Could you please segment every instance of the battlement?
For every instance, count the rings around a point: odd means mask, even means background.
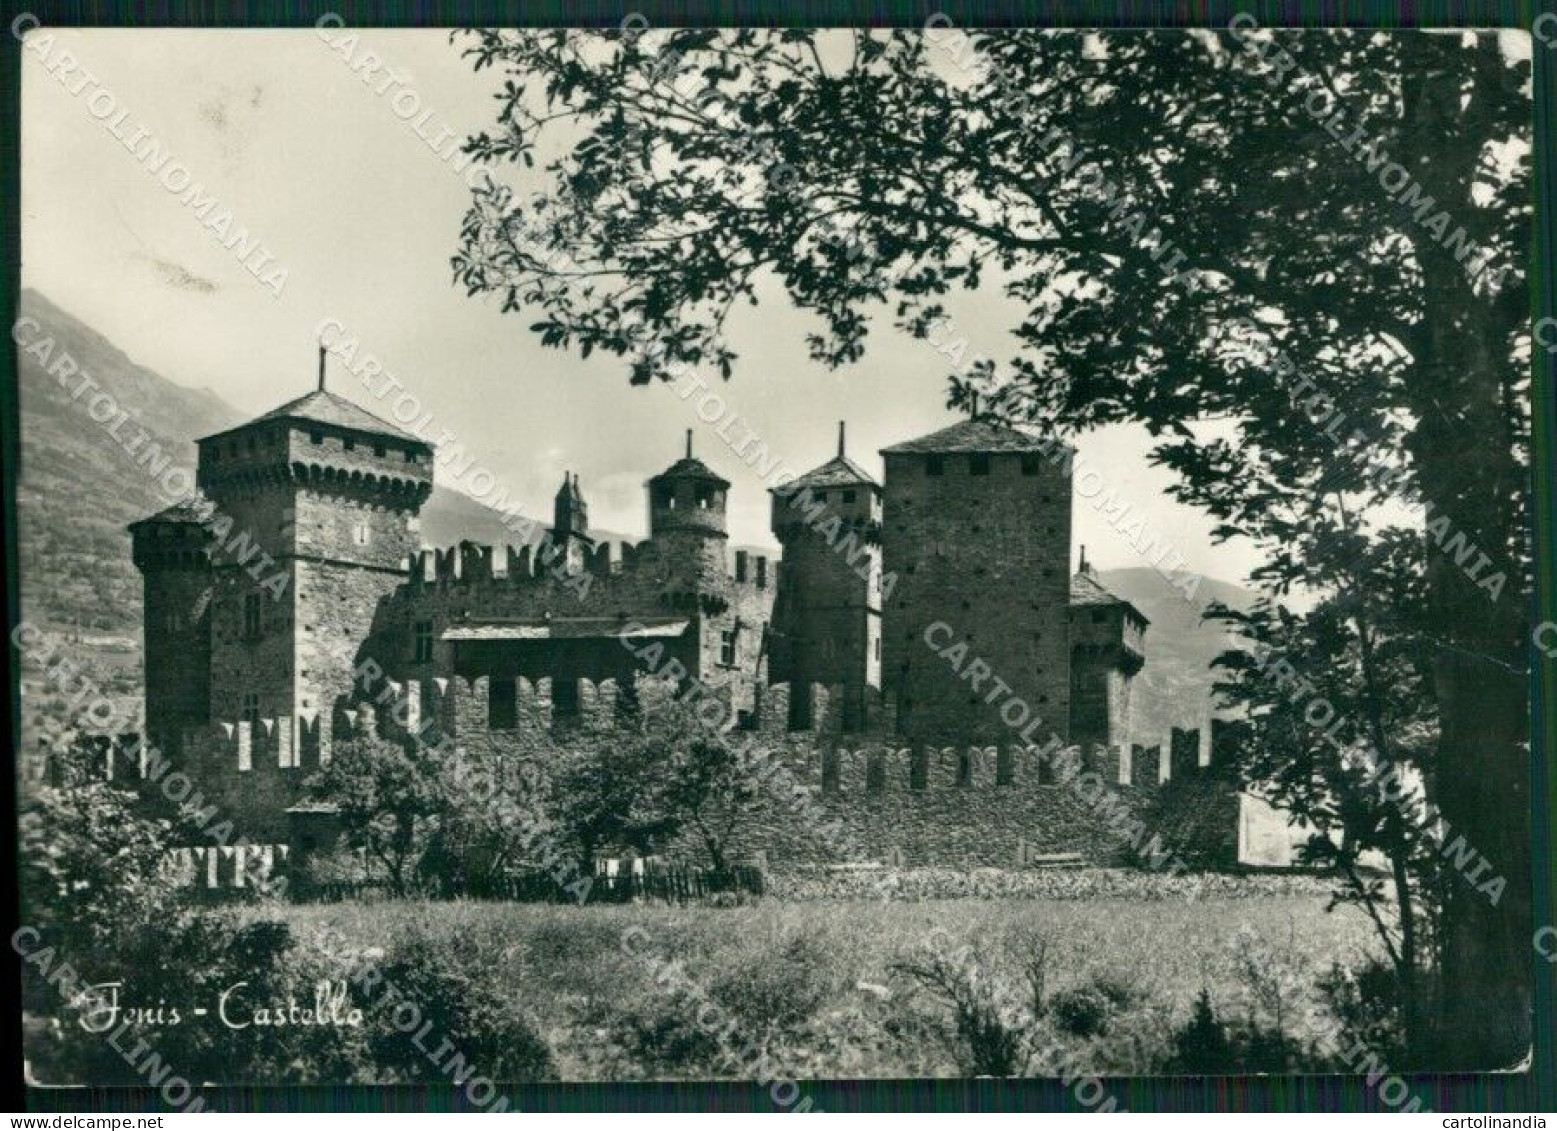
[[[193,774],[234,774],[261,777],[280,775],[303,777],[315,771],[328,760],[328,746],[322,721],[316,713],[245,720],[227,721],[183,730],[180,741],[181,763]]]
[[[451,547],[418,551],[408,557],[409,592],[415,593],[431,586],[511,584],[517,585],[572,576],[564,549],[549,542],[497,548],[468,540]],[[583,570],[600,578],[636,571],[650,542],[606,541],[596,545],[584,555]],[[736,550],[726,575],[732,584],[763,590],[776,584],[778,563],[763,555]]]
[[[1156,762],[1148,758],[1149,773],[1138,773],[1130,749],[1122,745],[1082,748],[1063,744],[1057,737],[1043,746],[1018,742],[984,745],[911,745],[898,738],[850,740],[801,740],[797,737],[774,747],[798,783],[824,794],[918,793],[941,790],[972,790],[1062,786],[1093,792],[1108,789],[1150,796],[1171,781],[1198,781],[1210,774],[1209,766],[1183,765],[1168,776],[1159,776]]]

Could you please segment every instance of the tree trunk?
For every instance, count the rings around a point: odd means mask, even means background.
[[[1528,696],[1528,585],[1523,558],[1528,477],[1513,453],[1503,387],[1511,364],[1509,330],[1485,294],[1476,295],[1469,270],[1476,256],[1460,261],[1418,224],[1412,238],[1425,277],[1423,320],[1411,344],[1416,363],[1411,392],[1418,423],[1407,445],[1426,501],[1432,506],[1427,537],[1428,631],[1435,640],[1434,677],[1441,729],[1433,797],[1447,825],[1447,844],[1461,837],[1486,859],[1459,870],[1445,853],[1441,1041],[1431,1067],[1440,1070],[1487,1070],[1516,1066],[1529,1049],[1532,1020],[1529,713]],[[1462,119],[1461,83],[1472,80],[1471,111],[1490,69],[1501,65],[1494,44],[1482,43],[1466,68],[1406,77],[1406,141],[1399,159],[1452,214],[1471,212],[1470,187],[1476,154],[1451,127]],[[1491,561],[1456,561],[1452,551],[1457,535]],[[1483,583],[1501,572],[1507,580],[1497,596]],[[1435,533],[1430,520],[1449,520]]]

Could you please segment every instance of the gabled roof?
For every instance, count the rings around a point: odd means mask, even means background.
[[[1001,424],[992,424],[988,421],[964,421],[936,432],[881,449],[882,455],[903,455],[916,452],[940,453],[945,452],[1052,452],[1054,443]]]
[[[345,398],[327,390],[315,390],[243,424],[213,435],[221,435],[267,421],[292,420],[317,423],[358,432],[391,437],[430,449],[431,445],[424,440],[371,413]]]
[[[977,453],[1048,452],[1053,449],[1053,443],[1013,428],[986,421],[967,420],[922,437],[885,448],[882,454],[939,453]]]
[[[838,456],[789,483],[784,488],[786,493],[792,489],[801,487],[824,488],[866,485],[874,488],[879,486],[872,477],[846,456]]]
[[[1144,623],[1150,623],[1148,619],[1130,602],[1116,595],[1103,585],[1089,569],[1084,569],[1071,577],[1069,604],[1073,606],[1124,606]]]

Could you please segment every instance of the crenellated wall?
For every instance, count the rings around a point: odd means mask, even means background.
[[[754,801],[731,825],[729,856],[779,870],[801,865],[863,863],[1012,867],[1068,861],[1119,864],[1145,860],[1161,867],[1229,866],[1237,860],[1238,789],[1212,755],[1235,733],[1217,722],[1210,730],[1174,730],[1163,747],[1067,747],[1056,737],[1041,745],[1018,741],[967,745],[911,743],[894,732],[889,711],[881,710],[868,732],[846,732],[842,685],[779,685],[771,686],[755,710],[735,726],[723,692],[709,693],[686,704],[732,748],[757,787]],[[489,716],[490,678],[442,677],[386,683],[330,719],[335,740],[366,736],[445,743],[460,756],[548,772],[564,749],[585,742],[625,741],[677,696],[672,680],[639,672],[626,680],[582,681],[578,715],[554,716],[551,679],[515,679],[513,725],[494,729]],[[258,843],[290,843],[302,855],[316,845],[326,814],[310,814],[302,783],[327,760],[322,719],[313,715],[221,724],[186,731],[177,768],[188,774],[200,799],[234,820],[238,837]],[[147,753],[134,748],[106,761],[119,780],[135,783],[146,775]],[[792,694],[810,696],[812,727],[790,729]],[[689,836],[672,853],[701,860],[703,846]]]

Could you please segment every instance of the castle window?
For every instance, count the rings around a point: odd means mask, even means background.
[[[517,683],[513,677],[503,677],[491,676],[488,682],[488,727],[493,730],[515,730],[518,724],[517,699]]]
[[[415,450],[409,449],[404,450],[404,459],[406,463],[418,463],[418,454]]]
[[[877,661],[881,659],[881,639],[879,636],[874,639],[874,657]]]
[[[924,748],[915,748],[911,754],[909,785],[910,789],[920,791],[927,787],[929,751]]]
[[[261,595],[257,593],[245,594],[243,608],[243,634],[249,638],[256,638],[261,635],[263,626]]]
[[[882,792],[885,788],[885,753],[881,750],[871,750],[867,753],[866,770],[866,788],[868,792]]]
[[[788,708],[788,729],[792,731],[803,731],[812,729],[812,702],[810,686],[805,684],[792,685]]]
[[[839,755],[837,749],[827,748],[822,753],[822,778],[821,787],[823,793],[837,793],[839,786]]]
[[[1027,454],[1023,454],[1020,462],[1021,470],[1021,475],[1029,477],[1035,476],[1039,473],[1040,467],[1040,460],[1037,455]]]
[[[939,455],[932,455],[927,458],[925,467],[927,476],[940,476],[944,474],[944,457]]]
[[[638,688],[632,673],[625,673],[616,680],[615,714],[620,719],[632,719],[640,713],[640,704]]]
[[[554,720],[579,718],[581,712],[580,687],[578,678],[553,678],[552,711]]]
[[[309,433],[311,445],[322,445],[323,441],[323,434],[318,431],[312,431]]]
[[[737,647],[737,629],[732,629],[721,633],[720,644],[720,663],[726,666],[732,666],[736,665]]]
[[[695,499],[699,508],[708,509],[715,499],[715,490],[710,484],[696,484],[695,489]]]
[[[964,748],[957,751],[956,784],[960,787],[966,787],[971,786],[973,777],[973,751]]]
[[[414,662],[421,663],[431,662],[433,655],[433,622],[429,620],[415,622],[414,631]]]
[[[969,466],[970,474],[976,476],[987,476],[990,472],[990,457],[986,454],[974,454],[969,456]]]
[[[387,454],[387,450],[385,446],[380,444],[374,446],[374,455],[379,458],[384,458]]]
[[[241,711],[242,720],[250,724],[251,732],[258,727],[260,716],[258,694],[254,692],[248,692],[243,695]]]
[[[343,441],[343,447],[345,451],[353,451],[355,447],[355,440],[351,437],[346,437]]]
[[[856,500],[856,492],[852,490],[847,490],[842,493],[842,500],[845,504],[854,503]]]
[[[370,530],[369,523],[365,520],[359,520],[353,523],[353,541],[355,545],[362,546],[368,545],[370,540]]]
[[[997,748],[996,761],[996,786],[1008,786],[1012,784],[1014,779],[1013,766],[1013,752],[1010,747],[1002,746]]]

